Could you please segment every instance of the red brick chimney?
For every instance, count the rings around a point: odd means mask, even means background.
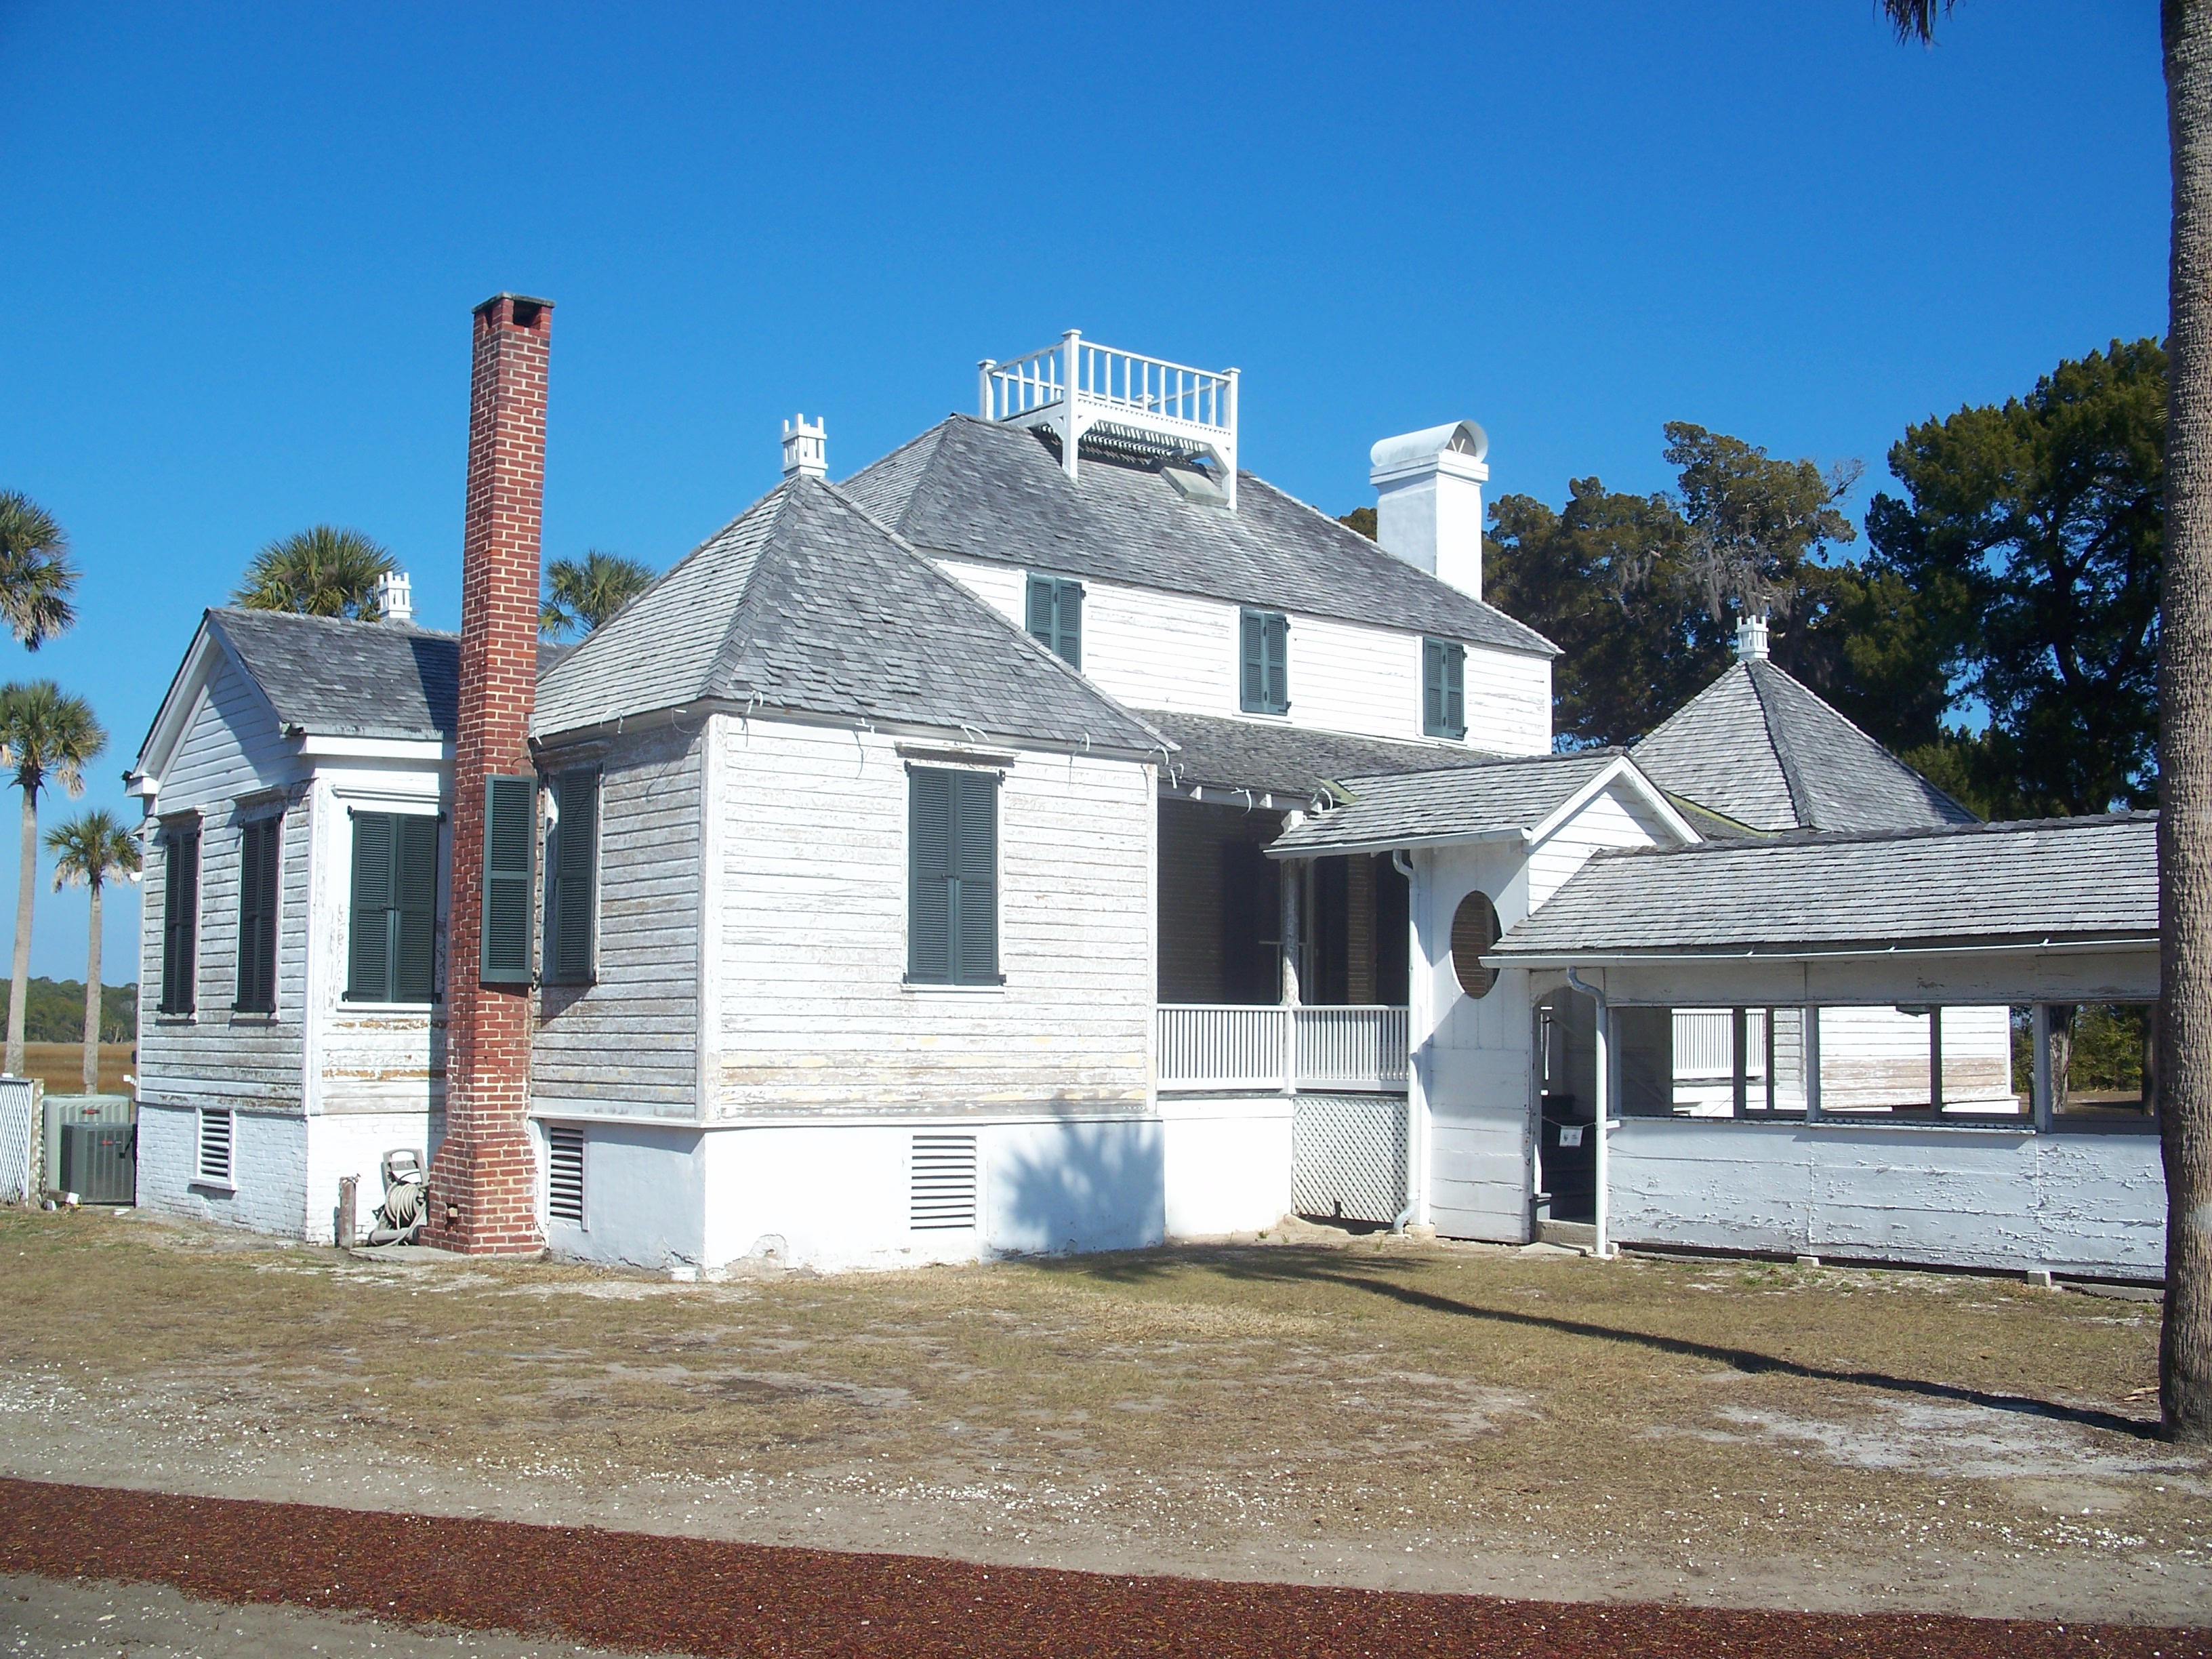
[[[540,547],[550,302],[502,293],[476,307],[463,564],[462,623],[454,775],[452,884],[447,976],[446,1136],[431,1168],[424,1242],[474,1254],[526,1254],[542,1246],[536,1218],[537,1161],[526,1118],[532,1030],[528,986],[483,983],[479,976],[487,778],[533,773],[527,734],[534,699],[540,595]]]

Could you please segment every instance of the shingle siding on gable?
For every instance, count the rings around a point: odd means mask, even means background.
[[[905,988],[908,791],[904,759],[889,738],[755,720],[718,720],[725,838],[720,860],[720,1016],[713,1033],[714,1115],[729,1120],[818,1113],[836,1116],[1141,1109],[1146,1103],[1153,990],[1151,937],[1154,794],[1149,769],[1132,763],[1030,752],[1019,755],[1000,787],[999,953],[1006,988],[979,993]]]
[[[706,734],[664,727],[618,740],[600,754],[598,981],[592,984],[549,984],[537,994],[542,1018],[532,1059],[532,1096],[538,1110],[577,1105],[640,1110],[648,1115],[690,1118],[696,1104],[702,870],[702,801]],[[548,766],[570,763],[556,752],[545,757]]]

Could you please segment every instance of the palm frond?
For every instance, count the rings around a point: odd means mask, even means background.
[[[64,692],[51,679],[0,685],[0,765],[14,772],[16,785],[34,799],[50,781],[60,782],[72,795],[82,793],[84,769],[105,750],[108,735],[85,698]]]
[[[1934,45],[1937,14],[1948,15],[1955,7],[1956,0],[1879,0],[1879,8],[1894,30],[1900,44]]]
[[[136,836],[104,808],[92,808],[46,832],[45,846],[55,854],[54,888],[83,884],[94,889],[101,888],[111,877],[133,877],[141,868],[141,852]]]
[[[373,621],[381,617],[376,592],[380,580],[396,568],[396,562],[386,549],[360,531],[322,524],[269,543],[254,556],[233,598],[241,607]]]
[[[599,627],[657,580],[657,574],[646,563],[596,548],[587,551],[582,560],[555,560],[547,571],[547,593],[541,608],[540,632],[556,639],[574,632],[586,635]]]
[[[78,577],[70,560],[67,534],[51,515],[21,492],[0,492],[0,619],[27,649],[36,650],[46,640],[67,630],[76,619],[70,598]]]

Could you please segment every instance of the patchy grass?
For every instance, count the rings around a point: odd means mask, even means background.
[[[737,1492],[784,1516],[893,1509],[940,1516],[947,1549],[977,1529],[1083,1565],[1069,1540],[1110,1540],[1201,1562],[1234,1547],[1253,1561],[1291,1560],[1316,1547],[1555,1554],[1709,1572],[1783,1559],[1896,1566],[1966,1561],[2033,1578],[2141,1567],[2196,1573],[2212,1559],[2212,1490],[2202,1468],[2152,1437],[2158,1309],[1982,1279],[1747,1264],[1583,1258],[1329,1238],[874,1275],[681,1285],[556,1265],[375,1260],[104,1212],[0,1217],[10,1317],[0,1323],[0,1438],[16,1472],[39,1473],[27,1448],[44,1426],[88,1417],[131,1425],[152,1459],[193,1443],[258,1468],[306,1455],[560,1480],[576,1493]]]

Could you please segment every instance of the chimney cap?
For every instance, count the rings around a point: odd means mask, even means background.
[[[394,569],[378,578],[374,591],[380,618],[384,623],[398,625],[411,625],[413,619],[410,577],[404,569]]]
[[[1476,477],[1486,477],[1487,435],[1483,428],[1473,421],[1462,420],[1381,440],[1370,450],[1370,482],[1379,484],[1388,478],[1440,470],[1466,471]]]
[[[473,314],[483,319],[489,313],[497,313],[491,320],[513,319],[515,313],[526,307],[534,307],[538,314],[554,308],[554,302],[546,299],[501,290],[474,307]],[[520,325],[527,326],[538,320],[534,313]]]

